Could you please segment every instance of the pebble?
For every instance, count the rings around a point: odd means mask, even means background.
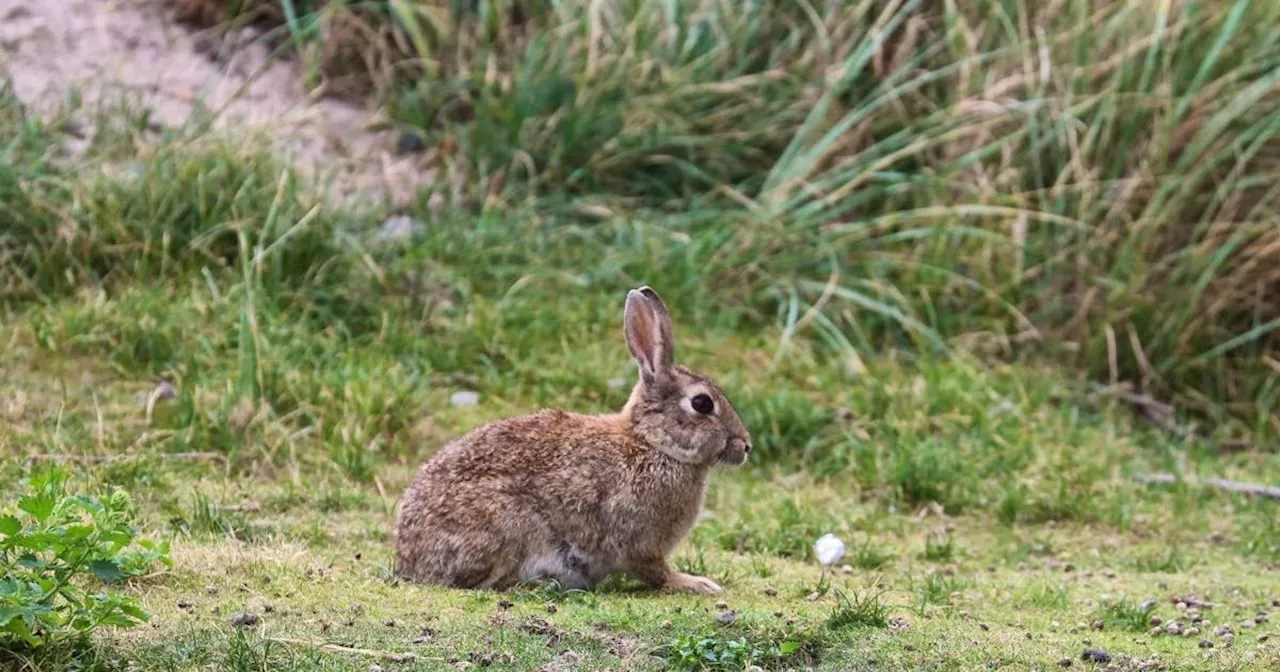
[[[1160,616],[1156,615],[1152,615],[1149,620],[1149,624],[1153,626],[1158,626],[1162,624],[1164,620]]]
[[[392,628],[396,627],[396,621],[393,619],[387,619],[384,623],[384,627]]]
[[[256,626],[260,620],[256,614],[245,612],[238,613],[231,617],[230,624],[234,627],[249,627]]]
[[[1103,630],[1105,626],[1104,621],[1100,619],[1097,619],[1092,622],[1091,627],[1094,631],[1099,631]]]
[[[558,610],[557,606],[553,603],[548,603],[544,606],[548,614],[555,614]]]
[[[383,668],[379,665],[375,663],[371,664],[370,663],[369,672],[383,672]]]
[[[1073,661],[1069,658],[1064,657],[1057,662],[1057,665],[1064,668],[1069,668],[1073,665]]]
[[[1233,634],[1232,628],[1228,625],[1223,624],[1217,627],[1214,631],[1214,636],[1221,636],[1229,634]]]
[[[477,405],[479,401],[479,394],[474,391],[460,391],[451,395],[450,402],[454,407],[467,407]]]
[[[984,623],[979,623],[979,626],[981,630],[985,632],[990,630],[989,626]]]
[[[764,590],[764,594],[769,597],[776,597],[778,593],[777,594],[777,590],[771,587],[768,587]]]
[[[1206,639],[1202,640],[1198,643],[1199,648],[1206,649],[1214,647],[1214,643],[1210,640]]]
[[[773,612],[773,616],[776,618],[781,618],[785,615],[782,611],[778,610]]]
[[[660,628],[664,630],[670,630],[673,626],[673,622],[669,620],[665,620],[660,624]]]
[[[426,141],[421,134],[414,131],[406,130],[399,135],[396,141],[395,149],[395,153],[399,155],[405,155],[423,152],[427,147]]]
[[[728,625],[734,623],[737,619],[737,613],[731,610],[723,611],[716,617],[718,622],[724,625]]]
[[[1184,636],[1190,637],[1194,637],[1199,636],[1200,632],[1199,628],[1195,627],[1190,627],[1184,632]]]
[[[1099,648],[1086,648],[1082,653],[1081,658],[1084,662],[1107,663],[1111,661],[1111,656],[1103,650]]]
[[[1176,622],[1171,622],[1165,625],[1165,632],[1172,635],[1179,635],[1182,633],[1182,629],[1180,625]]]
[[[1163,629],[1158,626],[1151,628],[1149,632],[1149,636],[1155,637],[1163,634]]]
[[[728,609],[729,606],[727,602],[723,601],[720,601],[715,604],[715,608],[720,611],[724,611]]]
[[[182,609],[191,609],[194,605],[193,603],[185,599],[179,599],[176,604],[177,608]]]

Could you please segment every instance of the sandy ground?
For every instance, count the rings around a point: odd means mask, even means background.
[[[372,111],[352,103],[309,96],[295,63],[272,57],[262,32],[246,27],[225,40],[211,34],[194,33],[175,22],[158,0],[0,0],[0,73],[9,75],[19,97],[37,110],[50,110],[75,87],[90,103],[124,91],[133,100],[151,107],[155,121],[168,125],[181,125],[200,107],[217,112],[219,128],[269,128],[279,150],[305,170],[331,172],[338,177],[339,198],[385,197],[398,204],[409,200],[432,177],[421,155],[396,156],[393,133],[368,129]]]

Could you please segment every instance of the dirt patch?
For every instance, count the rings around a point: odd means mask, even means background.
[[[178,24],[169,10],[156,0],[0,0],[0,73],[7,73],[19,98],[37,110],[49,110],[61,102],[74,87],[89,104],[123,92],[130,101],[151,108],[155,122],[175,127],[189,122],[194,111],[215,112],[215,128],[268,130],[279,151],[305,170],[337,177],[338,197],[368,196],[389,198],[393,203],[404,203],[433,178],[428,156],[422,154],[396,155],[394,133],[370,128],[372,109],[354,103],[312,96],[304,88],[297,64],[272,55],[273,40],[258,29],[248,26],[228,35],[210,32],[193,32]]]

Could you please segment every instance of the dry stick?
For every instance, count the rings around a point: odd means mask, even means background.
[[[340,653],[345,653],[365,656],[388,660],[395,662],[410,662],[424,659],[413,652],[393,652],[351,647],[332,643],[290,638],[272,638],[272,640],[282,643],[314,647],[320,649]]]
[[[1188,484],[1203,486],[1236,493],[1246,494],[1280,500],[1280,486],[1272,486],[1261,484],[1233,481],[1214,477],[1196,480],[1188,479]],[[1151,484],[1174,484],[1179,481],[1174,475],[1166,473],[1140,473],[1135,476],[1136,481]]]

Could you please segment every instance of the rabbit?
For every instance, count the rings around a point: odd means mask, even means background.
[[[751,449],[751,435],[720,387],[711,379],[675,364],[673,335],[668,311],[658,294],[647,286],[627,292],[623,323],[626,343],[641,372],[625,406],[616,414],[585,415],[553,409],[498,421],[474,430],[446,446],[423,465],[398,504],[395,534],[396,574],[406,580],[456,587],[502,590],[526,582],[554,581],[569,589],[589,589],[611,574],[626,573],[661,591],[709,594],[722,590],[712,579],[674,571],[665,558],[693,527],[701,512],[708,473],[714,465],[744,465]]]

